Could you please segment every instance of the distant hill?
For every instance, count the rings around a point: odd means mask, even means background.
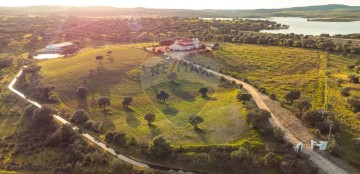
[[[292,11],[324,11],[341,10],[360,10],[360,6],[352,6],[337,4],[331,4],[327,5],[314,6],[300,7],[296,7],[284,9],[281,10]]]
[[[64,6],[41,6],[19,7],[0,7],[0,14],[34,15],[38,15],[53,14],[60,15],[93,16],[91,17],[99,16],[103,17],[110,16],[142,17],[167,17],[171,16],[182,17],[260,17],[283,16],[294,16],[312,18],[333,18],[342,19],[344,18],[354,20],[360,20],[360,6],[351,6],[336,4],[331,4],[327,5],[313,6],[276,9],[267,9],[245,10],[229,10],[207,9],[200,10],[178,9],[159,9],[137,8],[121,8],[102,6],[76,7]]]

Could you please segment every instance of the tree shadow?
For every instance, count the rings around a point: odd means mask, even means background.
[[[87,110],[88,108],[87,98],[81,99],[83,98],[78,98],[78,107],[76,108],[81,109]]]
[[[171,86],[170,87],[170,92],[186,101],[191,102],[195,101],[195,97],[189,92],[185,91],[181,89],[181,83],[171,82],[170,81]]]
[[[140,121],[136,118],[135,118],[131,112],[128,112],[126,116],[126,118],[127,124],[131,126],[131,127],[135,127],[135,128],[139,126],[140,125]]]
[[[181,98],[186,101],[191,102],[195,101],[195,97],[189,92],[177,89],[175,90],[171,89],[171,92],[175,95]]]
[[[96,101],[95,96],[93,93],[91,100],[91,107],[97,107],[97,99]]]
[[[116,129],[116,127],[114,123],[111,119],[104,119],[104,121],[102,123],[102,127],[105,131],[106,130],[112,131]]]
[[[207,97],[201,97],[204,99],[210,101],[217,101],[218,99],[214,97],[210,97],[206,96]]]
[[[163,107],[163,112],[165,115],[169,115],[176,116],[177,115],[179,111],[177,109],[166,104],[164,108]]]
[[[206,132],[200,128],[195,128],[194,130],[202,140],[203,142],[208,143],[208,141],[206,137],[205,138]]]
[[[160,134],[161,132],[158,127],[152,124],[150,125],[149,126],[151,132],[151,136],[154,137]]]

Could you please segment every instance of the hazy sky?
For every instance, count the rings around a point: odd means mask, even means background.
[[[360,0],[0,0],[0,6],[23,6],[46,5],[60,5],[83,6],[100,5],[104,6],[127,7],[136,7],[159,8],[169,8],[192,9],[247,9],[270,8],[282,8],[286,7],[307,6],[313,5],[336,4],[342,4],[356,6],[360,6]]]

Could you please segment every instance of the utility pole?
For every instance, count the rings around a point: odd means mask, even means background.
[[[328,137],[328,143],[330,140],[331,132],[333,124],[333,121],[329,120],[330,122],[330,127]]]

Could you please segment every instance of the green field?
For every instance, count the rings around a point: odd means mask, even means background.
[[[52,84],[56,86],[55,92],[61,100],[61,108],[69,109],[73,111],[79,108],[85,109],[89,112],[92,119],[100,122],[105,132],[114,130],[124,132],[128,135],[145,142],[158,135],[163,135],[175,145],[225,144],[239,141],[244,138],[255,136],[249,132],[244,119],[245,110],[241,103],[237,101],[235,96],[240,91],[233,89],[217,88],[217,79],[194,73],[185,72],[183,68],[178,69],[176,65],[174,71],[178,73],[178,79],[173,83],[166,79],[166,74],[162,74],[152,77],[148,73],[142,76],[142,81],[129,74],[135,74],[142,64],[150,64],[165,61],[164,57],[148,54],[142,50],[122,45],[113,45],[84,51],[73,57],[41,61],[37,63],[42,67],[43,84]],[[192,126],[186,122],[191,114],[197,114],[205,118],[205,122],[199,125],[202,131],[194,131]],[[109,96],[111,100],[110,110],[106,113],[97,107],[96,100],[101,96]],[[79,101],[75,91],[81,85],[87,86],[90,90],[86,102]],[[155,95],[160,89],[168,92],[170,97],[166,104],[161,104],[156,100]],[[156,120],[153,127],[149,127],[143,117],[148,112],[156,113]],[[131,111],[125,110],[121,104],[122,98],[131,95],[134,99],[130,107]],[[204,86],[209,88],[208,98],[202,98],[198,90]],[[95,60],[96,55],[105,55],[105,59],[100,62]],[[108,58],[105,53],[111,49],[113,55]],[[95,76],[89,76],[89,70],[93,71]],[[168,67],[170,68],[171,60]]]
[[[360,120],[355,117],[355,113],[353,113],[345,101],[345,97],[341,96],[340,91],[340,87],[336,83],[336,79],[341,78],[345,80],[341,87],[351,87],[351,95],[360,97],[360,84],[354,84],[349,82],[347,74],[357,74],[352,70],[347,69],[347,65],[353,64],[360,57],[352,55],[344,56],[334,54],[330,54],[329,64],[326,66],[327,53],[316,50],[286,47],[256,45],[244,44],[231,44],[223,43],[221,50],[214,51],[216,58],[221,64],[221,68],[224,72],[235,75],[239,78],[247,78],[251,84],[260,88],[265,88],[268,94],[274,93],[281,102],[283,99],[283,94],[292,89],[296,89],[300,91],[303,97],[309,99],[312,103],[312,109],[320,109],[325,107],[325,99],[327,96],[329,109],[340,122],[343,130],[337,138],[338,142],[343,150],[341,156],[345,159],[355,160],[360,159],[360,153],[356,152],[351,144],[351,139],[358,136],[360,132]],[[326,72],[331,72],[330,78],[328,78],[328,87],[326,87]]]

